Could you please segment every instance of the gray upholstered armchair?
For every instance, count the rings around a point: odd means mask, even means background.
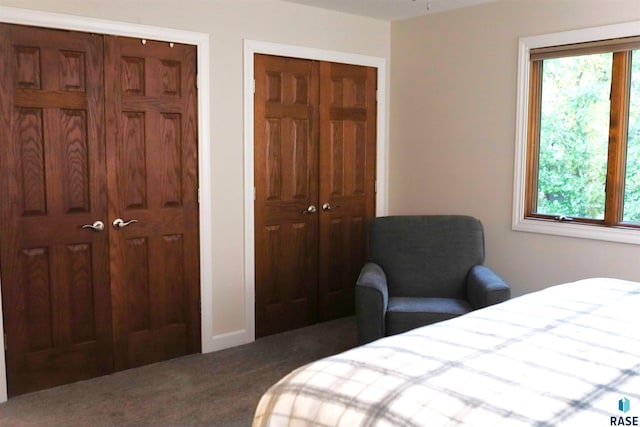
[[[374,218],[369,225],[369,244],[368,262],[361,271],[356,286],[356,311],[359,344],[364,344],[382,337],[399,333],[421,326],[448,319],[479,308],[502,302],[510,298],[510,286],[483,264],[485,255],[483,226],[479,220],[469,216],[453,215],[428,215],[424,216],[395,216]]]

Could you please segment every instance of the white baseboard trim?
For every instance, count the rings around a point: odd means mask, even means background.
[[[212,336],[208,342],[203,343],[202,353],[207,353],[221,350],[253,342],[254,340],[249,331],[245,329],[242,330],[234,331],[218,335]]]

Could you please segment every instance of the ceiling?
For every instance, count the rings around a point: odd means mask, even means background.
[[[291,2],[358,15],[382,20],[391,21],[399,20],[464,7],[491,2],[497,0],[284,0]]]

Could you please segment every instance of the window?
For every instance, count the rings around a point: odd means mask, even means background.
[[[514,197],[514,229],[592,238],[640,243],[640,40],[637,22],[613,26],[521,39],[520,54],[518,121],[516,155],[516,179]]]

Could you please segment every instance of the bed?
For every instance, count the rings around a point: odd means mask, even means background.
[[[611,279],[599,278],[558,285],[453,319],[382,339],[312,363],[294,371],[271,387],[260,400],[254,418],[253,427],[302,426],[514,426],[582,426],[637,425],[640,414],[640,283]]]

